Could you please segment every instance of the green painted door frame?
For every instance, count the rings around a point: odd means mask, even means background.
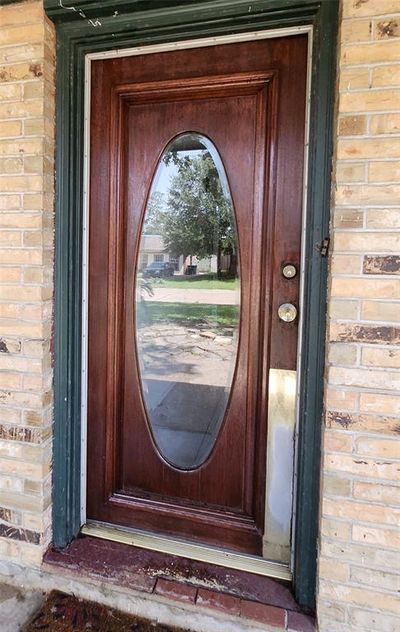
[[[322,417],[327,261],[321,254],[319,246],[328,235],[330,208],[330,184],[337,28],[338,22],[338,0],[102,0],[89,0],[44,0],[45,10],[57,26],[57,108],[55,342],[55,405],[53,499],[53,541],[55,546],[64,548],[80,531],[81,385],[82,214],[83,180],[84,63],[86,54],[106,50],[228,34],[311,24],[314,28],[310,124],[309,175],[307,221],[304,321],[306,325],[302,341],[302,380],[298,450],[295,523],[294,590],[300,606],[313,608],[315,601],[316,567],[319,506],[320,446]]]

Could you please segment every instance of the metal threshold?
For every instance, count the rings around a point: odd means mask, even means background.
[[[168,554],[239,570],[290,582],[293,578],[290,569],[283,564],[269,561],[259,557],[219,549],[214,547],[192,543],[184,540],[173,539],[142,531],[91,521],[82,527],[81,532],[86,535]]]

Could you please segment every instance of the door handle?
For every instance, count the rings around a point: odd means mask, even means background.
[[[293,322],[297,317],[297,309],[293,304],[289,303],[284,303],[279,306],[278,311],[278,315],[280,319],[284,322]]]

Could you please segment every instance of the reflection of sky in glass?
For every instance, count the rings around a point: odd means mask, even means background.
[[[171,161],[169,164],[164,164],[164,168],[158,170],[151,186],[150,197],[156,191],[160,192],[164,197],[164,202],[165,202],[173,179],[179,172],[178,166]],[[209,153],[204,150],[192,150],[190,151],[179,151],[178,154],[179,158],[190,157],[196,157],[206,153]]]

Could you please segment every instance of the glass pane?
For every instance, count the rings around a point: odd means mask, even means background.
[[[233,205],[225,172],[216,148],[209,139],[193,132],[177,136],[165,150],[157,167],[146,208],[138,258],[136,285],[136,337],[143,396],[153,437],[160,453],[170,464],[181,469],[194,469],[204,462],[211,453],[223,421],[229,398],[237,356],[240,308],[240,296],[238,250]]]

